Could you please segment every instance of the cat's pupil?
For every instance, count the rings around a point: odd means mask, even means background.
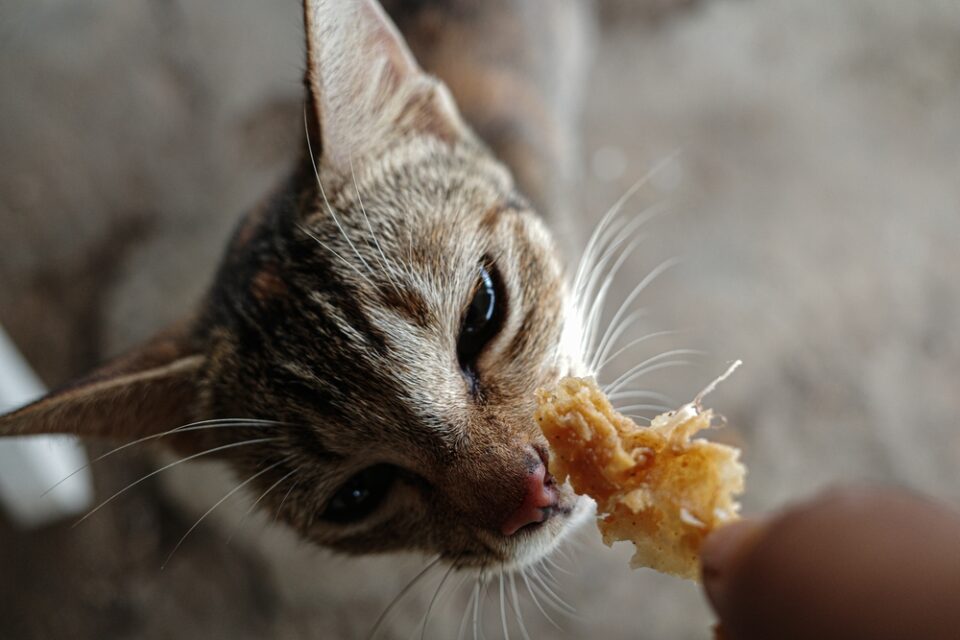
[[[382,502],[388,493],[396,477],[396,468],[386,464],[372,466],[359,472],[346,481],[331,498],[322,516],[327,521],[344,523],[358,520],[372,513]]]
[[[491,272],[492,267],[480,266],[476,289],[465,313],[457,345],[457,356],[460,367],[471,389],[476,390],[478,372],[475,362],[485,346],[498,331],[503,312],[503,301],[500,296],[495,277]]]

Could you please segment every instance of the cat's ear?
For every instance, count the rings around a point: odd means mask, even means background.
[[[197,377],[204,360],[203,356],[190,346],[189,331],[179,326],[160,334],[142,346],[109,362],[90,374],[22,408],[0,417],[0,435],[66,434],[122,441],[131,441],[179,427],[192,419],[191,412],[198,393]],[[169,442],[179,450],[192,450],[192,438],[179,434]]]
[[[308,116],[310,126],[320,130],[310,132],[310,140],[319,142],[320,148],[313,147],[313,152],[328,166],[339,171],[349,171],[351,163],[374,155],[399,137],[410,135],[430,135],[449,141],[463,135],[464,127],[449,92],[442,83],[422,71],[393,23],[376,0],[304,0],[307,53],[306,83],[309,95]]]

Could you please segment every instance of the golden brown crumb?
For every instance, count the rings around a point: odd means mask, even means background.
[[[631,567],[648,567],[687,578],[698,579],[698,553],[703,540],[712,529],[737,518],[738,505],[733,497],[743,491],[745,468],[738,460],[739,451],[733,447],[691,438],[696,433],[711,426],[712,411],[700,409],[699,399],[676,410],[656,417],[649,427],[642,427],[617,412],[592,379],[565,378],[552,390],[538,390],[536,420],[551,445],[550,471],[561,483],[569,478],[575,492],[592,497],[598,504],[598,524],[606,544],[619,540],[631,540],[637,550],[631,561]]]

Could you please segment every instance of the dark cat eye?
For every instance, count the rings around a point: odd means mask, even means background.
[[[388,464],[380,464],[364,469],[347,480],[331,498],[321,517],[329,522],[344,523],[357,521],[372,513],[383,501],[392,487],[397,476],[397,468]]]
[[[477,286],[463,319],[457,346],[457,356],[461,369],[473,379],[476,374],[474,362],[488,342],[499,331],[502,320],[503,302],[495,271],[485,266],[480,266]]]

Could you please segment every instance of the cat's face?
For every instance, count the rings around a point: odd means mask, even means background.
[[[551,549],[587,509],[566,487],[548,486],[554,497],[542,521],[505,534],[504,527],[524,501],[547,445],[532,419],[535,388],[555,382],[580,361],[575,347],[562,342],[570,300],[552,240],[536,214],[515,193],[508,173],[467,135],[452,143],[424,137],[409,137],[373,160],[355,165],[349,176],[322,171],[323,193],[311,169],[297,180],[298,197],[280,198],[241,228],[214,291],[210,362],[204,374],[208,393],[203,415],[265,417],[285,424],[245,430],[243,438],[275,438],[233,458],[244,479],[273,463],[279,464],[251,484],[268,493],[264,501],[306,536],[324,545],[354,552],[413,549],[436,552],[463,565],[529,562]]]
[[[580,343],[569,293],[550,234],[514,188],[512,178],[464,126],[444,86],[423,74],[387,18],[372,0],[306,0],[307,57],[304,156],[292,178],[261,208],[247,216],[232,241],[200,314],[80,381],[0,420],[0,431],[12,434],[58,431],[131,440],[161,440],[195,456],[218,455],[233,465],[240,483],[261,497],[257,502],[318,544],[356,553],[411,549],[433,552],[460,566],[522,565],[542,558],[589,509],[546,473],[546,444],[533,419],[535,389],[582,370]],[[224,421],[181,426],[194,420]]]

